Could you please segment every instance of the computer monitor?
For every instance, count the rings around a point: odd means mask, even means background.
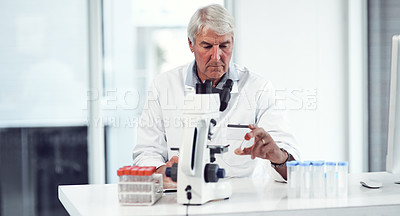
[[[400,60],[400,35],[394,35],[392,39],[392,54],[391,65],[390,88],[389,116],[388,138],[387,149],[386,168],[388,172],[398,174],[400,173],[400,66],[399,68]]]

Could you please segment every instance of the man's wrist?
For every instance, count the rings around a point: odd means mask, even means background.
[[[284,162],[280,163],[275,163],[271,161],[269,162],[271,162],[271,166],[274,168],[276,168],[284,166],[289,159],[290,159],[291,156],[292,155],[283,148],[280,148],[280,152],[281,150],[284,154],[288,155],[287,156]]]

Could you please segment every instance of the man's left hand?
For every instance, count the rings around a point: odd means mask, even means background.
[[[285,162],[288,156],[285,152],[283,152],[268,133],[262,128],[258,127],[254,125],[248,125],[251,131],[246,134],[245,137],[246,140],[251,140],[249,139],[254,138],[254,143],[251,147],[245,148],[243,150],[239,148],[235,150],[235,154],[240,155],[251,155],[252,160],[256,158],[256,157],[270,160],[271,162],[279,164]]]

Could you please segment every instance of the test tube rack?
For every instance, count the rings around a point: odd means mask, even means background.
[[[163,181],[162,174],[155,173],[156,168],[154,167],[125,166],[121,168],[117,171],[119,177],[118,190],[118,197],[120,205],[152,205],[156,202],[162,197],[163,191]]]

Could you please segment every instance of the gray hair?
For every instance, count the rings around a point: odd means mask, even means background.
[[[204,27],[207,27],[214,31],[218,35],[223,35],[231,32],[233,37],[234,31],[234,19],[230,13],[226,9],[220,5],[216,4],[211,5],[200,8],[194,13],[189,22],[187,30],[188,36],[193,45],[196,37]]]

